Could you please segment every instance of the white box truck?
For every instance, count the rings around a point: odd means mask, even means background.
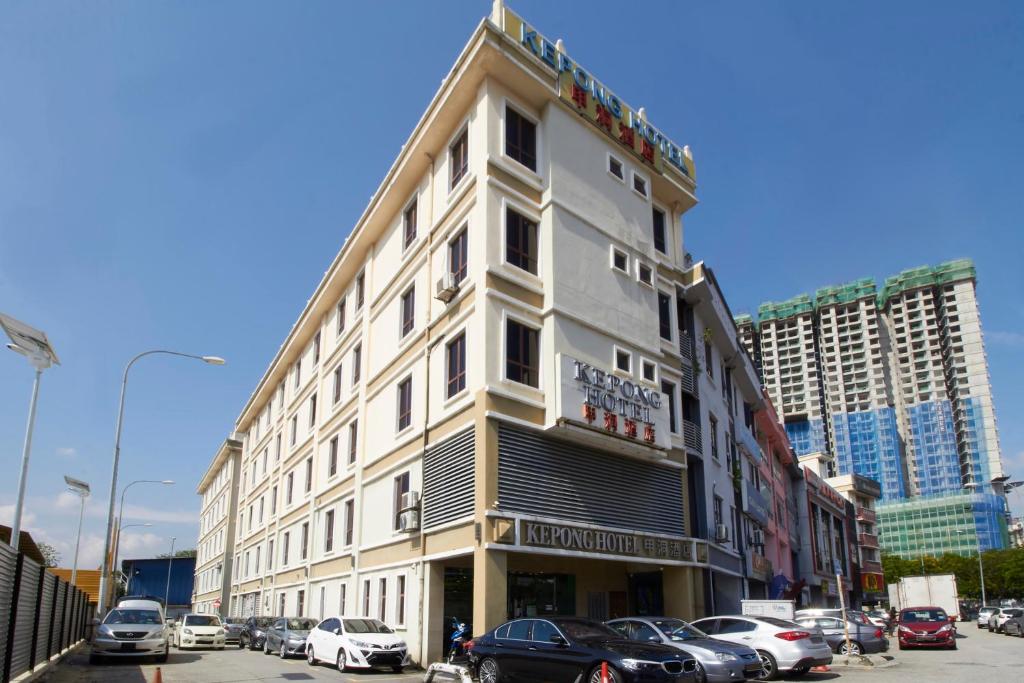
[[[746,616],[771,617],[787,620],[793,620],[795,616],[795,600],[741,600],[741,613]]]
[[[955,575],[949,574],[941,575],[913,576],[904,577],[897,583],[889,584],[889,594],[890,604],[898,610],[914,607],[935,606],[940,607],[950,616],[959,618],[959,607],[957,583]]]

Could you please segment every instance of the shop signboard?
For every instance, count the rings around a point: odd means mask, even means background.
[[[654,447],[665,449],[670,448],[668,403],[656,387],[590,364],[565,354],[559,354],[558,418],[605,433]]]
[[[521,520],[520,525],[519,541],[521,545],[548,548],[556,550],[616,556],[692,562],[694,558],[692,541],[646,534],[614,531],[573,525]]]
[[[863,590],[867,593],[880,593],[885,591],[884,576],[880,574],[872,573],[862,573],[861,576]]]
[[[748,482],[745,488],[747,506],[745,512],[752,518],[759,522],[762,526],[766,526],[769,522],[770,512],[769,503],[762,493],[756,489]]]

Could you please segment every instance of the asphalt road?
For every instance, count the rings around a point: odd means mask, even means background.
[[[826,673],[813,672],[801,677],[788,680],[810,683],[939,683],[1024,681],[1024,639],[977,630],[972,623],[959,626],[958,650],[914,650],[900,651],[893,645],[888,654],[898,663],[891,668],[861,669],[837,667]],[[325,680],[370,683],[407,683],[423,680],[421,670],[399,675],[388,672],[341,674],[331,666],[308,667],[304,659],[295,658],[284,660],[258,652],[242,651],[232,648],[224,651],[180,651],[172,649],[168,663],[161,665],[162,679],[168,683],[232,683],[246,681],[286,681]],[[142,665],[125,661],[96,666],[88,665],[88,647],[82,649],[55,670],[47,681],[54,683],[151,683],[154,679],[156,665],[148,663]]]

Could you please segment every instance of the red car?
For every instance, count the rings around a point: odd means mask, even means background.
[[[899,649],[918,647],[931,647],[951,649],[956,649],[956,631],[952,620],[941,607],[915,607],[901,610],[898,617],[898,635]]]

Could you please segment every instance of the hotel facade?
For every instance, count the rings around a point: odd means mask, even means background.
[[[440,658],[453,618],[470,622],[479,634],[511,617],[562,613],[597,618],[666,613],[686,618],[737,610],[743,596],[766,597],[775,570],[764,555],[764,529],[776,515],[754,421],[766,398],[711,269],[691,261],[683,246],[682,216],[696,204],[694,164],[687,149],[672,142],[569,57],[561,41],[549,41],[498,1],[474,33],[251,395],[201,485],[204,519],[197,576],[196,609],[234,615],[371,616],[381,618],[406,638],[414,662]],[[238,491],[227,521],[219,517],[217,480],[232,476]],[[230,537],[205,554],[202,545],[223,532]]]

